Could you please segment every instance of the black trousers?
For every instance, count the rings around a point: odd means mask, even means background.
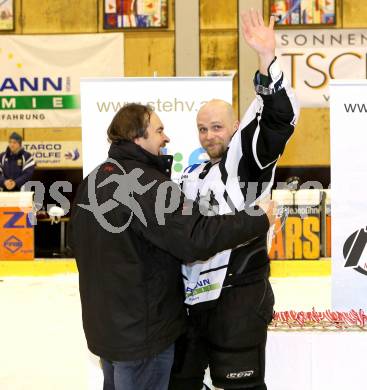
[[[264,380],[265,374],[265,352],[267,333],[267,327],[272,318],[274,302],[274,296],[268,278],[249,285],[244,285],[223,289],[220,297],[214,307],[205,310],[189,309],[189,324],[188,331],[176,343],[175,358],[171,374],[169,390],[201,390],[203,386],[203,381],[205,370],[209,365],[213,385],[223,389],[238,389],[267,390]]]

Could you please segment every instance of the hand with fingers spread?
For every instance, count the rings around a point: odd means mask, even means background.
[[[242,13],[241,14],[241,28],[243,36],[248,45],[258,53],[260,60],[260,72],[267,75],[267,69],[275,56],[275,48],[276,44],[274,28],[275,19],[271,15],[269,26],[265,26],[263,18],[260,12],[252,10]]]

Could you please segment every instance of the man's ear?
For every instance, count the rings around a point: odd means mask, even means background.
[[[141,137],[136,137],[138,138],[134,138],[133,141],[134,143],[140,146],[141,144]]]

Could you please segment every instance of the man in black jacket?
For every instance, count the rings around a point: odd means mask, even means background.
[[[131,104],[124,107],[117,113],[108,130],[108,136],[111,142],[108,160],[96,169],[83,181],[78,190],[71,218],[70,245],[74,251],[79,272],[79,284],[82,308],[83,325],[89,349],[101,358],[104,375],[104,390],[163,390],[167,388],[173,359],[173,343],[185,331],[186,313],[184,307],[184,293],[181,275],[181,260],[186,259],[198,260],[208,258],[216,253],[236,246],[260,234],[265,234],[273,220],[271,204],[266,216],[260,207],[249,208],[236,214],[207,217],[201,215],[197,204],[186,202],[178,186],[169,180],[172,156],[160,156],[160,149],[168,140],[159,117],[147,106]]]
[[[24,150],[22,146],[22,137],[18,133],[14,132],[9,136],[9,144],[5,152],[0,153],[0,191],[20,191],[21,187],[28,181],[31,180],[35,167],[35,162],[31,154]]]

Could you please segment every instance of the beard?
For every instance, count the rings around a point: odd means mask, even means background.
[[[213,145],[210,145],[213,147],[206,147],[204,148],[211,159],[217,159],[222,157],[227,149],[223,143],[217,143]]]

